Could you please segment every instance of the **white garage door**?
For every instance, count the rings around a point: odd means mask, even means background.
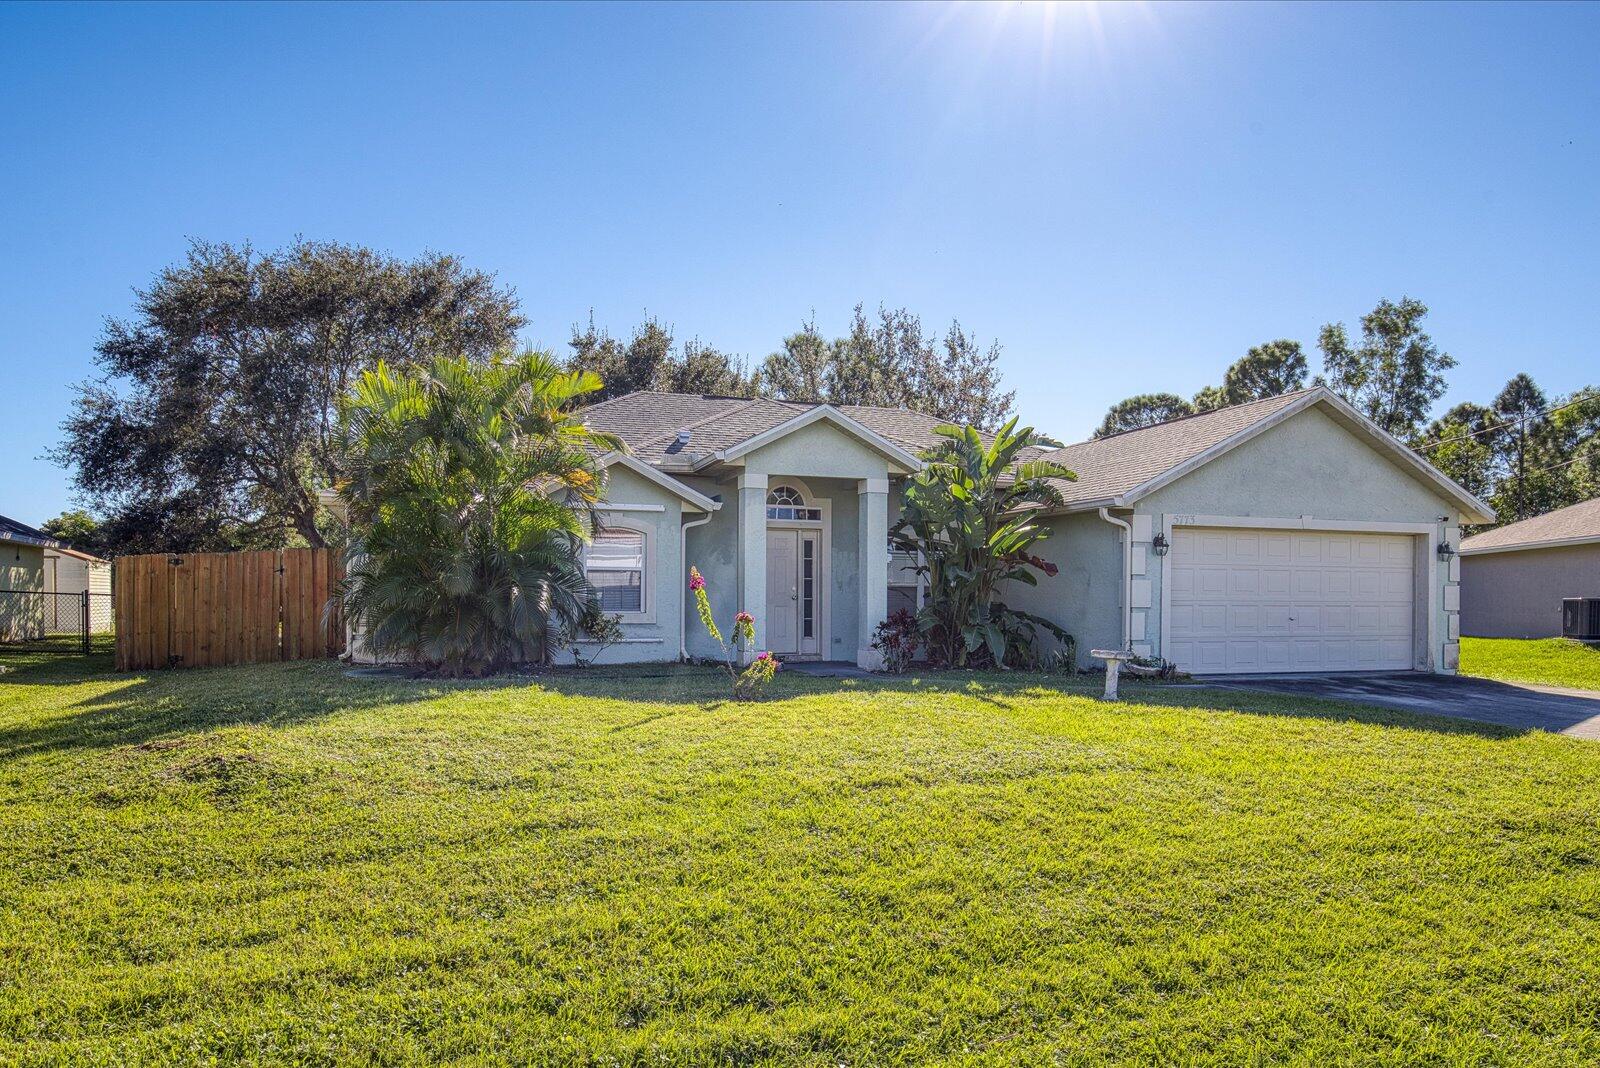
[[[1405,670],[1413,668],[1414,589],[1412,538],[1391,535],[1261,531],[1237,529],[1180,528],[1174,531],[1169,565],[1172,585],[1168,657],[1190,673],[1314,672],[1364,670]]]

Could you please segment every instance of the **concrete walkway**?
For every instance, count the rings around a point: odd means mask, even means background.
[[[852,662],[840,661],[785,661],[782,670],[810,676],[826,678],[881,679],[885,677],[862,669]]]
[[[1476,678],[1407,672],[1389,674],[1242,676],[1208,676],[1197,683],[1203,686],[1288,693],[1490,723],[1525,730],[1543,730],[1600,742],[1600,692],[1505,682]]]

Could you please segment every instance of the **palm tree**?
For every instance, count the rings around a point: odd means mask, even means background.
[[[1056,567],[1032,554],[1032,547],[1050,532],[1036,520],[1042,510],[1064,502],[1052,479],[1075,480],[1074,472],[1046,459],[1019,460],[1023,451],[1040,440],[1031,428],[1018,429],[1013,417],[988,442],[972,427],[941,426],[936,432],[948,439],[926,455],[924,469],[906,482],[900,519],[891,533],[898,549],[920,555],[919,571],[927,577],[928,596],[917,622],[933,661],[958,666],[1016,667],[1035,658],[1037,632],[1040,627],[1066,642],[1071,636],[1041,617],[1007,607],[999,598],[1002,582],[1036,585],[1035,571],[1054,576]]]
[[[382,364],[362,375],[342,409],[348,479],[340,488],[356,543],[340,595],[348,618],[364,629],[366,640],[376,653],[412,660],[448,676],[484,675],[543,652],[551,635],[574,628],[596,599],[582,567],[581,545],[594,529],[594,507],[604,493],[605,476],[598,457],[623,447],[618,440],[585,428],[574,407],[602,384],[594,373],[564,371],[549,355],[532,352],[479,364],[463,358],[441,358],[424,371],[398,375]]]

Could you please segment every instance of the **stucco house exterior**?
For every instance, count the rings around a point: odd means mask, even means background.
[[[1459,524],[1493,519],[1484,505],[1327,390],[1317,387],[1054,450],[1040,450],[1080,476],[1060,486],[1067,503],[1044,520],[1053,528],[1040,553],[1060,567],[1057,577],[1008,592],[1008,602],[1054,620],[1076,638],[1083,667],[1092,648],[1113,647],[1167,658],[1193,673],[1320,672],[1372,670],[1455,671],[1458,660],[1459,558],[1452,554]],[[748,609],[757,621],[757,645],[786,657],[845,660],[876,668],[871,634],[893,605],[916,604],[916,578],[887,549],[900,489],[941,421],[905,410],[643,392],[608,400],[585,411],[590,427],[619,435],[629,450],[607,457],[609,485],[588,567],[607,610],[621,613],[628,641],[606,653],[608,662],[669,660],[717,652],[694,620],[685,594],[689,566],[703,572],[719,620]]]
[[[1478,637],[1537,638],[1560,636],[1562,632],[1562,599],[1578,597],[1600,597],[1600,497],[1479,534],[1462,541],[1462,588],[1461,625],[1463,634]]]
[[[44,597],[40,595],[45,591],[44,554],[47,549],[60,548],[60,543],[43,532],[0,515],[0,642],[24,641],[41,638],[45,631]]]

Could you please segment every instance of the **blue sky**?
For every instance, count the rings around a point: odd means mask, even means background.
[[[1380,298],[1412,295],[1430,304],[1433,337],[1460,360],[1447,401],[1486,398],[1518,370],[1558,393],[1600,379],[1594,339],[1600,332],[1600,7],[1579,5],[1063,5],[663,6],[2,6],[0,22],[0,512],[36,524],[72,503],[67,474],[37,457],[54,443],[105,317],[127,314],[133,289],[182,256],[189,236],[275,247],[299,235],[372,245],[401,255],[449,250],[514,286],[531,321],[527,341],[558,348],[587,313],[620,334],[651,312],[678,332],[759,360],[814,310],[824,331],[842,332],[855,302],[909,307],[934,326],[951,318],[1004,345],[1003,369],[1026,420],[1068,440],[1086,436],[1112,401],[1141,390],[1197,391],[1252,344],[1285,335],[1311,346],[1323,321],[1355,321]]]

